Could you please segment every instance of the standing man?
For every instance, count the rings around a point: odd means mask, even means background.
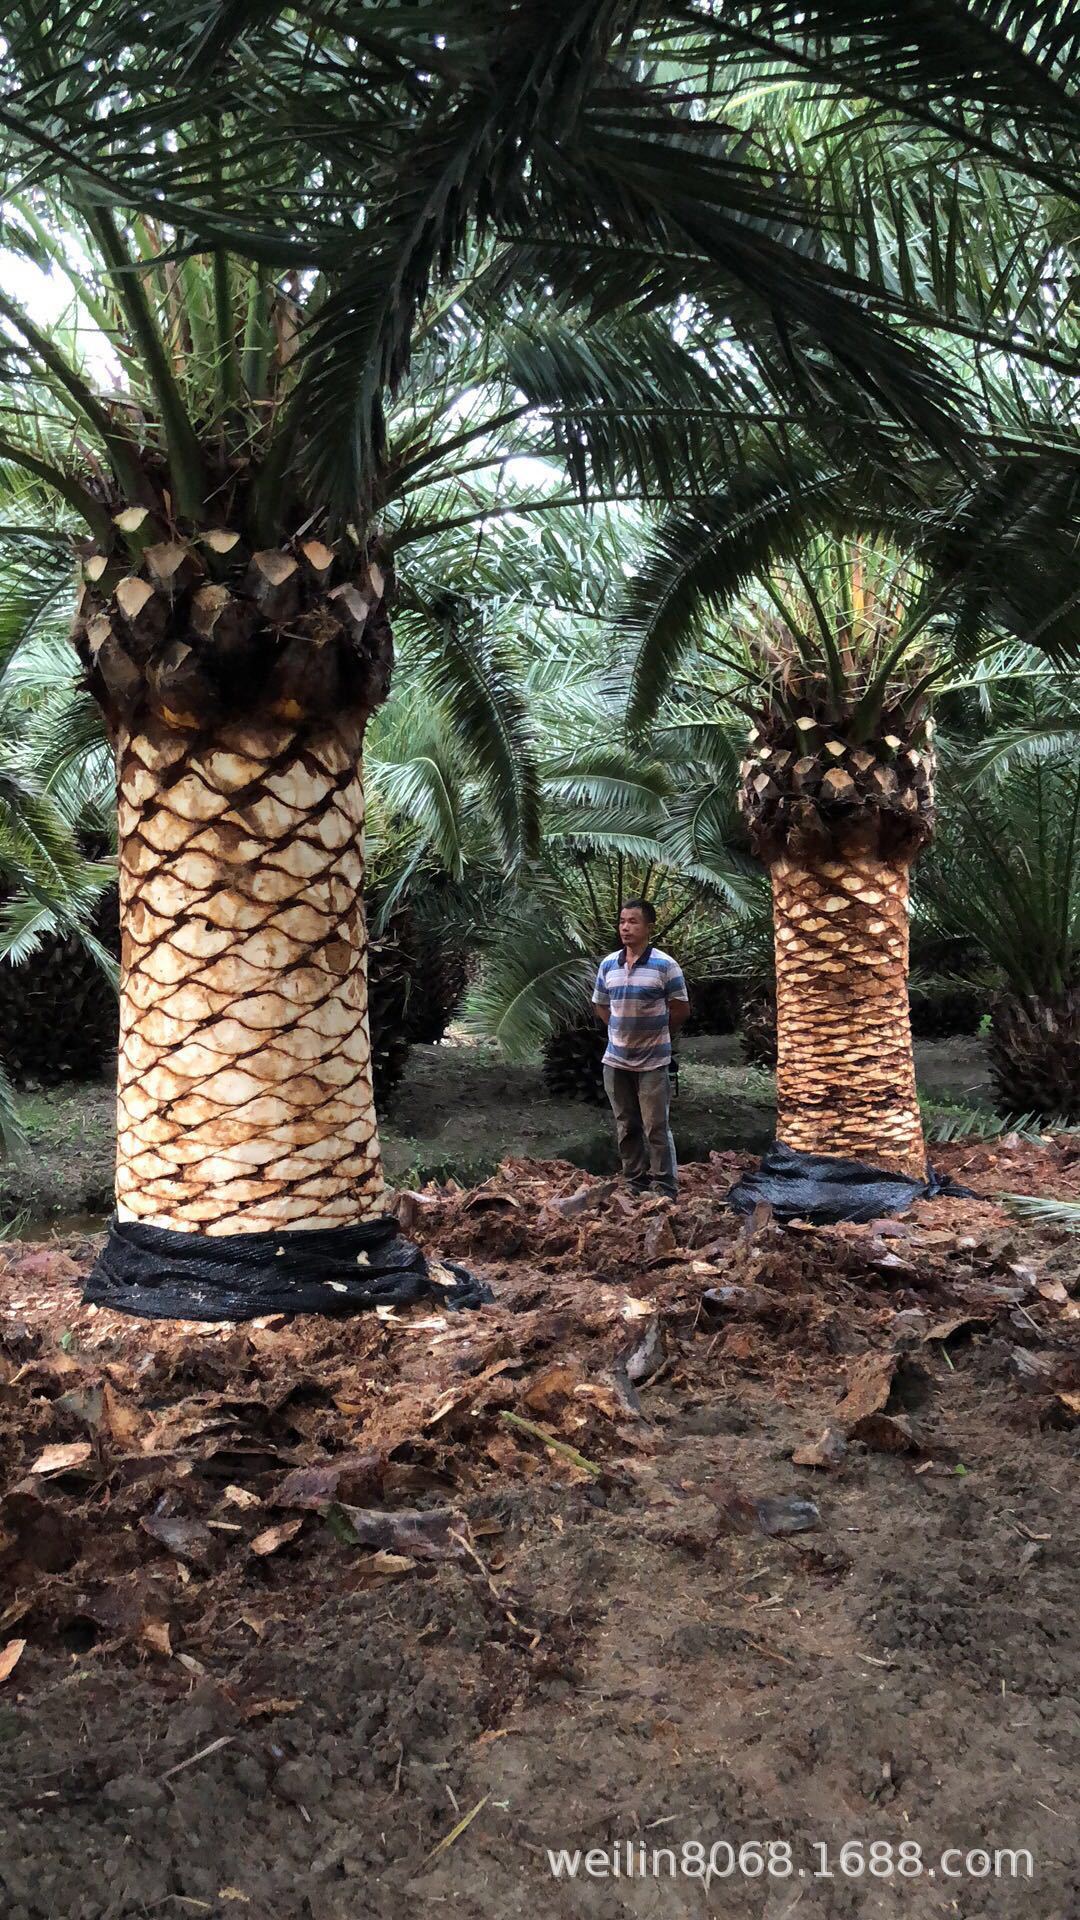
[[[622,904],[619,917],[621,948],[600,962],[592,1002],[609,1035],[603,1059],[604,1084],[615,1118],[622,1169],[632,1188],[641,1194],[651,1189],[674,1198],[677,1192],[677,1163],[670,1123],[670,1085],[671,1037],[681,1029],[690,1011],[684,976],[674,959],[651,944],[657,914],[651,904],[635,898]]]

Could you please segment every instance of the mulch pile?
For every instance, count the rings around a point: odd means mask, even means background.
[[[149,1661],[198,1677],[207,1648],[264,1634],[268,1620],[294,1610],[314,1573],[344,1589],[431,1575],[448,1558],[488,1578],[499,1566],[463,1509],[486,1487],[541,1477],[590,1485],[630,1484],[658,1442],[648,1403],[660,1381],[692,1403],[731,1375],[754,1377],[782,1400],[817,1375],[832,1382],[833,1418],[792,1457],[825,1471],[858,1446],[941,1460],[920,1384],[965,1341],[977,1342],[1005,1424],[1070,1426],[1080,1415],[1080,1240],[1058,1229],[1017,1224],[992,1199],[1006,1190],[1080,1198],[1080,1141],[1065,1137],[1041,1146],[1017,1140],[939,1150],[938,1166],[987,1197],[919,1203],[902,1219],[839,1227],[778,1226],[765,1211],[742,1223],[724,1209],[722,1197],[747,1162],[731,1154],[685,1169],[679,1203],[634,1200],[614,1182],[584,1177],[568,1164],[509,1160],[479,1189],[434,1188],[398,1196],[399,1217],[431,1257],[465,1262],[494,1288],[495,1303],[475,1313],[385,1310],[343,1322],[275,1316],[239,1327],[141,1322],[79,1305],[79,1288],[99,1241],[0,1248],[0,1679],[79,1654]]]

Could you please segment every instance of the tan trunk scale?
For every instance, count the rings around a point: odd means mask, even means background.
[[[778,1063],[777,1139],[793,1150],[855,1159],[920,1180],[926,1178],[926,1156],[915,1084],[907,991],[908,947],[908,869],[869,854],[806,864],[782,856],[771,863],[776,935]]]
[[[362,892],[364,804],[358,724],[251,722],[192,732],[149,717],[133,735],[122,730],[117,744],[122,952],[116,1199],[119,1218],[208,1235],[352,1225],[383,1210],[383,1185],[371,1083]]]

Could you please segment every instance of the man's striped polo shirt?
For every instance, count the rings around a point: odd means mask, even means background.
[[[610,1009],[607,1046],[602,1064],[637,1072],[649,1071],[669,1065],[672,1053],[668,1015],[669,1002],[689,1000],[684,978],[678,964],[668,955],[650,944],[636,961],[628,961],[625,947],[607,956],[600,964],[593,995],[593,1005]]]

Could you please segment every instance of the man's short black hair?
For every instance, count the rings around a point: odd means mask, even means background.
[[[627,910],[639,910],[650,925],[655,925],[657,917],[656,910],[652,903],[639,898],[632,898],[622,901],[619,909],[620,915]]]

